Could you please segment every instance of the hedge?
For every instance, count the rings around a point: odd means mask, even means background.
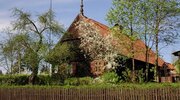
[[[29,75],[0,75],[0,85],[28,85],[28,81]],[[35,84],[40,85],[49,85],[51,82],[51,77],[47,75],[38,75],[35,81]]]

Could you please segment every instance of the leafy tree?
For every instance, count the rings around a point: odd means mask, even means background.
[[[107,15],[107,19],[111,25],[117,25],[117,24],[124,27],[124,29],[120,27],[122,31],[121,32],[119,35],[119,32],[118,32],[119,36],[120,34],[126,34],[130,37],[131,41],[130,47],[131,53],[130,57],[132,58],[132,70],[133,74],[134,74],[135,74],[135,70],[134,53],[134,42],[136,39],[137,33],[136,35],[135,29],[136,31],[139,20],[137,16],[138,16],[139,12],[139,0],[113,0],[113,5],[111,9],[110,10]],[[121,37],[116,35],[116,37],[120,38],[119,40],[121,40]],[[135,79],[133,76],[132,80],[133,82]],[[134,76],[136,75],[134,75],[132,75]]]
[[[161,42],[165,42],[167,44],[173,43],[175,41],[173,40],[177,38],[176,28],[177,29],[179,18],[178,18],[180,14],[180,10],[179,6],[180,2],[177,0],[149,0],[149,6],[151,7],[147,8],[151,10],[151,12],[147,14],[152,14],[150,15],[154,17],[153,18],[150,23],[153,31],[152,32],[155,36],[155,49],[156,53],[155,70],[155,77],[157,78],[156,80],[158,81],[158,77],[159,73],[158,72],[158,65],[159,49],[159,43]]]
[[[151,6],[149,6],[149,2],[150,4],[149,0],[142,0],[141,2],[140,0],[139,11],[140,9],[139,16],[138,15],[140,22],[140,30],[138,31],[141,35],[140,36],[141,40],[143,40],[145,44],[146,48],[145,46],[145,53],[146,69],[142,71],[145,72],[145,81],[149,81],[148,77],[150,76],[148,75],[150,71],[149,65],[148,61],[149,63],[149,58],[151,55],[150,56],[150,51],[154,45],[154,39],[153,28],[152,30],[153,26],[152,27],[151,22],[153,19],[153,15],[151,10]]]
[[[7,55],[8,58],[11,62],[12,56],[14,60],[11,64],[12,74],[15,73],[21,73],[22,68],[23,70],[22,65],[22,58],[25,52],[27,47],[26,46],[26,45],[29,41],[30,40],[28,36],[26,35],[21,34],[17,34],[13,36],[12,35],[11,39],[7,40],[9,41],[4,44],[3,52],[6,56]]]
[[[150,53],[148,53],[152,46],[155,44],[156,52],[156,61],[155,65],[156,69],[155,75],[157,78],[158,72],[158,67],[159,47],[159,43],[166,43],[166,45],[171,44],[169,43],[174,43],[174,39],[177,37],[176,30],[178,25],[179,9],[179,1],[175,0],[126,0],[128,1],[120,0],[114,0],[113,2],[113,6],[109,12],[107,16],[107,18],[111,25],[113,24],[117,24],[121,25],[131,31],[126,31],[126,33],[131,33],[130,36],[134,35],[136,36],[134,32],[135,31],[141,35],[137,35],[141,37],[143,36],[143,40],[145,41],[146,47],[146,62],[148,62],[148,57],[151,55],[147,55]],[[148,70],[148,63],[146,65],[146,81],[148,76],[148,74],[147,76]],[[133,46],[132,48],[132,54],[133,52]]]
[[[1,52],[2,56],[2,61],[5,62],[6,67],[4,67],[7,72],[5,73],[10,74],[12,73],[12,68],[14,67],[12,67],[15,61],[14,58],[15,60],[15,56],[13,51],[15,51],[15,49],[13,43],[13,38],[14,36],[9,29],[7,29],[3,32],[6,32],[8,39],[7,39],[4,41],[3,41],[1,45],[2,45],[1,51],[2,50]]]
[[[69,63],[74,62],[81,61],[83,59],[84,61],[84,55],[81,51],[79,47],[78,49],[78,42],[72,41],[67,41],[65,42],[59,42],[50,52],[46,57],[45,60],[53,65],[52,68],[52,72],[53,74],[55,70],[55,66],[58,65],[58,66],[65,63],[71,64]],[[65,35],[67,34],[66,32]]]
[[[0,49],[1,50],[0,53],[0,58],[1,56],[0,61],[0,66],[4,66],[3,67],[6,71],[8,73],[12,72],[11,71],[11,70],[8,63],[8,59],[4,52],[3,53],[4,45],[2,44],[0,44],[1,48]]]
[[[54,47],[56,48],[52,49],[46,58],[47,61],[53,64],[56,64],[69,63],[73,61],[77,61],[79,59],[78,57],[77,59],[78,55],[80,55],[80,49],[78,49],[77,44],[72,42],[62,42],[64,43],[59,43]]]
[[[32,72],[32,73],[29,79],[29,83],[32,84],[33,84],[35,77],[37,76],[39,64],[40,62],[43,58],[42,51],[45,49],[44,46],[47,43],[43,41],[46,41],[45,37],[49,30],[50,32],[51,30],[54,35],[57,35],[63,32],[63,31],[62,27],[58,24],[58,22],[54,20],[54,14],[52,14],[51,10],[42,14],[37,16],[37,20],[33,20],[33,19],[30,13],[25,12],[19,9],[15,8],[13,11],[13,15],[16,19],[13,23],[13,30],[18,32],[22,34],[29,34],[27,35],[31,38],[33,42],[32,43],[28,43],[22,46],[24,46],[27,48],[24,55],[24,63],[27,64]]]
[[[174,63],[177,74],[179,74],[180,76],[180,60],[179,59]]]

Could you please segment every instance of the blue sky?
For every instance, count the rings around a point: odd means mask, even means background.
[[[46,11],[49,9],[50,1],[51,0],[0,0],[0,5],[1,3],[0,10],[0,30],[10,25],[10,22],[14,20],[14,19],[11,14],[11,9],[15,7],[19,8],[32,13],[36,15],[41,14],[41,13]],[[56,19],[57,20],[62,24],[63,24],[66,29],[72,22],[76,16],[79,12],[80,8],[80,0],[52,0],[53,2],[53,10],[55,11]],[[106,14],[110,8],[111,6],[111,1],[113,0],[84,0],[84,10],[85,16],[86,16],[102,23],[108,25],[107,21],[105,20]],[[166,47],[160,51],[160,53],[164,59],[164,60],[168,62],[172,62],[172,54],[171,54],[173,51],[180,50],[180,42],[177,43],[177,44]],[[4,36],[1,32],[0,37],[0,42],[3,37],[4,39]]]

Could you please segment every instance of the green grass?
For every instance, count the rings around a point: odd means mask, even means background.
[[[44,88],[46,89],[51,88],[51,89],[53,88],[58,89],[56,88],[68,89],[72,88],[77,89],[84,89],[88,88],[95,89],[107,89],[105,88],[113,89],[117,89],[121,88],[128,89],[150,89],[165,88],[180,88],[180,83],[148,83],[144,84],[146,83],[140,84],[126,83],[123,83],[119,84],[96,84],[88,85],[74,86],[64,85],[66,86],[51,85],[53,86],[49,85],[45,85],[41,86],[37,85],[26,85],[22,86],[12,85],[0,85],[0,88],[29,88],[40,89],[44,89]]]

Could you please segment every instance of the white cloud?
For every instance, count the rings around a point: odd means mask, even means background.
[[[10,20],[11,20],[10,16],[10,12],[5,10],[3,11],[1,11],[0,16],[0,30],[1,32],[3,28],[5,28],[10,25]]]
[[[34,6],[40,6],[44,5],[49,6],[50,4],[50,0],[18,0],[9,2],[7,1],[9,6],[21,6],[25,7]],[[79,0],[52,0],[52,3],[55,4],[62,4],[73,3],[77,3],[81,1]]]

